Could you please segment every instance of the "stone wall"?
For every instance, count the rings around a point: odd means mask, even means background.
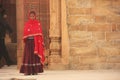
[[[70,69],[120,69],[120,0],[66,0],[67,4],[67,23],[69,32],[70,46]]]

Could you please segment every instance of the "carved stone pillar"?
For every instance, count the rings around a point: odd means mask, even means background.
[[[61,30],[61,23],[60,25],[61,21],[60,23],[61,19],[61,16],[60,11],[61,13],[60,9],[61,11],[60,7],[61,8],[60,6],[62,6],[58,3],[60,3],[60,0],[50,0],[50,28],[49,32],[50,42],[50,49],[49,64],[49,69],[56,69],[56,66],[58,67],[60,67],[56,65],[58,65],[61,63],[61,57],[60,59],[61,53],[61,35],[60,30],[61,32],[60,28]]]
[[[50,0],[50,27],[49,36],[51,41],[50,44],[50,51],[49,62],[50,60],[49,65],[49,69],[68,69],[69,59],[69,52],[68,39],[68,35],[66,23],[66,9],[65,0]],[[66,40],[68,41],[65,41]]]

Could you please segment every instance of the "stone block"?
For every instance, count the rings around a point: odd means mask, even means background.
[[[65,70],[69,68],[64,65],[60,63],[50,63],[48,67],[49,70]]]
[[[84,56],[89,56],[94,57],[92,56],[97,56],[98,51],[97,53],[98,49],[95,47],[90,47],[92,46],[88,47],[84,47],[76,48],[77,47],[71,48],[71,56],[75,55]]]
[[[81,68],[77,66],[79,65],[78,64],[70,64],[70,70],[79,70]]]
[[[105,40],[105,32],[93,32],[92,35],[92,39],[95,40]]]
[[[73,64],[71,65],[76,64],[77,64],[77,65],[81,63],[81,59],[79,55],[72,55],[70,58],[70,64]]]
[[[108,23],[120,23],[120,16],[118,15],[111,15],[106,18]]]
[[[116,1],[112,1],[112,5],[118,7],[120,6],[120,0],[114,0]]]
[[[79,0],[73,0],[75,1],[71,0],[68,0],[67,3],[67,7],[72,8],[77,6],[77,1]]]
[[[104,70],[105,69],[115,69],[115,63],[106,63]]]
[[[86,57],[81,57],[81,63],[84,64],[95,64],[99,62],[98,57],[96,56],[90,56]]]
[[[90,66],[88,65],[86,66],[79,66],[78,69],[83,70],[90,70]]]
[[[91,8],[70,8],[69,10],[69,14],[72,15],[90,15],[91,13]]]
[[[49,58],[49,62],[52,63],[61,63],[61,59],[60,55],[51,55]]]
[[[93,0],[95,4],[94,3],[95,6],[93,7],[105,7],[112,6],[111,3],[113,2],[110,0]]]
[[[95,16],[95,22],[98,23],[107,23],[107,21],[106,16]]]
[[[100,47],[99,50],[99,56],[119,56],[120,54],[120,49],[119,48],[112,46],[114,47]]]
[[[115,63],[114,67],[116,68],[113,68],[119,70],[120,68],[120,63]]]
[[[82,24],[94,23],[94,18],[91,16],[83,16],[79,15],[75,16],[76,15],[72,15],[68,17],[68,24],[71,26]]]
[[[118,31],[117,28],[117,24],[112,24],[112,32]]]
[[[80,31],[70,31],[69,35],[70,39],[74,39],[85,40],[91,40],[92,38],[92,32]]]
[[[113,46],[118,47],[119,49],[120,45],[120,41],[119,40],[115,40],[114,42],[113,40]]]
[[[117,31],[120,31],[120,24],[117,24]]]
[[[113,68],[115,64],[113,63],[110,64],[106,63],[97,63],[96,65],[95,63],[93,67],[98,70],[103,70],[101,69],[105,70],[112,69]]]
[[[12,78],[9,80],[35,80],[37,79],[33,79],[23,78],[25,79],[19,78]]]
[[[77,0],[77,7],[87,8],[91,8],[92,6],[92,0]]]
[[[100,31],[102,32],[111,31],[111,25],[109,24],[100,24],[94,23],[96,24],[89,24],[88,29],[86,30],[91,31],[97,31],[95,32]]]
[[[70,40],[70,43],[71,47],[75,47],[79,48],[82,47],[86,47],[90,46],[95,45],[95,42],[92,40],[82,40],[78,38],[76,39],[75,40],[74,38]]]
[[[107,32],[106,35],[106,40],[120,40],[120,32]]]
[[[108,58],[107,62],[110,63],[120,63],[120,55],[118,56],[112,56],[108,57]]]
[[[96,40],[95,42],[95,46],[99,47],[97,48],[102,47],[113,47],[114,46],[114,42],[112,41],[99,40]]]
[[[68,29],[70,31],[87,31],[87,25],[85,24],[77,24],[79,25],[69,26]]]
[[[112,15],[114,13],[110,11],[109,10],[109,9],[105,7],[94,7],[93,9],[92,7],[91,13],[92,15],[97,16],[105,16]]]

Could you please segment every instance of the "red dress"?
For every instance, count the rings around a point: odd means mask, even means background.
[[[45,59],[44,56],[44,45],[42,32],[41,25],[39,22],[40,21],[34,20],[28,20],[30,21],[26,22],[24,29],[24,34],[23,39],[25,44],[24,51],[23,64],[21,66],[20,73],[30,74],[34,74],[43,72],[43,64]]]

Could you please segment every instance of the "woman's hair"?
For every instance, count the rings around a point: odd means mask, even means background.
[[[30,11],[29,15],[30,14],[32,14],[36,15],[35,11]]]

